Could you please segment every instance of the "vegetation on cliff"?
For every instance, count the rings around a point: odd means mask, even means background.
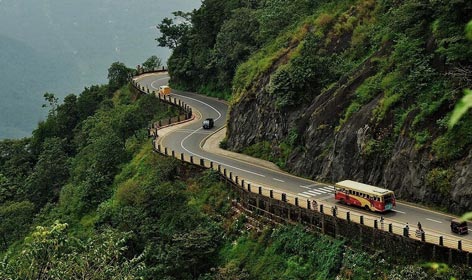
[[[385,185],[396,190],[400,197],[408,197],[447,207],[460,213],[470,207],[470,196],[463,196],[459,175],[452,166],[467,158],[472,144],[472,119],[469,111],[460,119],[453,117],[454,127],[449,126],[454,106],[472,82],[472,42],[467,40],[465,29],[472,12],[471,1],[432,1],[418,0],[396,1],[232,1],[204,1],[201,9],[186,17],[186,28],[181,34],[169,63],[173,81],[176,85],[206,93],[220,92],[232,102],[232,117],[229,122],[227,144],[230,148],[273,161],[292,172],[308,177],[331,181],[349,177],[369,183]],[[393,167],[428,160],[429,164],[405,180],[392,180],[387,178],[403,172]],[[335,166],[354,165],[359,167],[344,171],[327,171],[328,166],[333,167],[333,158]],[[353,134],[359,134],[358,148],[351,147],[353,141]],[[393,162],[403,153],[409,153],[404,162]],[[251,118],[258,121],[241,127],[240,122]],[[416,192],[427,193],[428,197],[411,196]],[[247,24],[238,24],[240,15],[245,17]],[[350,151],[346,157],[336,155],[344,150]],[[424,179],[415,184],[413,177]],[[226,56],[220,56],[223,45]],[[330,108],[320,116],[323,107]],[[440,191],[441,197],[435,196],[434,191]],[[333,138],[346,142],[344,146]],[[416,191],[425,185],[427,190]],[[426,180],[440,176],[439,180]],[[231,40],[231,46],[224,45]],[[464,113],[468,107],[462,106]],[[240,53],[234,50],[247,50]]]
[[[215,172],[199,170],[170,158],[153,153],[145,128],[149,121],[177,114],[172,108],[161,104],[152,96],[140,96],[120,78],[128,75],[126,67],[116,62],[110,69],[110,85],[88,87],[79,96],[69,95],[61,105],[53,94],[45,94],[50,110],[48,119],[36,129],[31,139],[1,141],[0,170],[0,279],[263,279],[284,279],[307,278],[320,279],[383,278],[397,275],[391,279],[405,279],[409,275],[415,275],[416,279],[446,279],[452,275],[462,278],[468,277],[470,273],[460,268],[443,273],[418,266],[402,267],[404,260],[397,260],[401,265],[394,265],[384,260],[374,266],[370,264],[380,256],[347,247],[345,243],[308,232],[300,226],[254,227],[245,217],[232,209],[230,204],[232,195]],[[116,92],[110,92],[110,86],[121,86]]]

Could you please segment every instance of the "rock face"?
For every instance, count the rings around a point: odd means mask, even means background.
[[[411,123],[407,118],[399,136],[394,136],[394,120],[388,117],[379,124],[373,124],[372,119],[373,111],[381,100],[382,94],[364,105],[343,124],[339,126],[339,121],[353,98],[356,88],[367,78],[374,74],[374,68],[368,60],[357,71],[351,78],[343,78],[332,88],[313,98],[313,103],[283,110],[277,109],[276,98],[266,90],[269,79],[261,80],[255,90],[248,93],[232,106],[229,119],[227,140],[229,149],[239,151],[246,147],[262,141],[268,141],[275,146],[285,139],[291,130],[295,130],[298,134],[296,146],[292,151],[286,164],[286,169],[291,173],[322,181],[335,182],[346,179],[350,179],[395,190],[398,199],[438,206],[459,214],[472,210],[472,150],[466,158],[452,163],[454,173],[450,182],[450,189],[443,191],[436,190],[427,179],[429,173],[437,165],[429,147],[417,148],[414,141],[405,132]]]

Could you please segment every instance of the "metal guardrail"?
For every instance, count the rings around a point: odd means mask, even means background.
[[[343,208],[339,208],[335,205],[324,202],[323,204],[318,202],[314,204],[314,200],[288,193],[285,193],[274,189],[269,186],[248,184],[244,178],[228,170],[221,165],[200,157],[176,152],[160,145],[157,140],[157,129],[154,135],[153,146],[154,151],[177,159],[181,161],[202,167],[214,170],[218,172],[229,181],[238,186],[246,191],[288,203],[301,208],[320,212],[326,215],[333,216],[340,219],[374,228],[380,231],[384,231],[407,238],[441,246],[461,251],[472,252],[472,242],[467,240],[453,238],[435,233],[426,230],[416,235],[416,228],[405,229],[405,225],[386,220],[380,220],[380,216],[366,215]],[[183,108],[187,113],[186,120],[190,120],[188,113],[192,113],[191,109],[186,104],[175,98],[160,95],[153,92],[156,97],[165,102]],[[150,93],[150,92],[136,83],[135,87],[143,93]],[[179,120],[178,116],[165,123],[171,124]]]

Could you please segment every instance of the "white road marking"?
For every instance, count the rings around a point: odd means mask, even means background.
[[[308,193],[317,195],[324,194],[324,192],[316,191],[317,190],[312,190],[304,193]]]
[[[185,147],[184,146],[184,142],[194,134],[195,134],[202,130],[203,128],[199,127],[201,128],[197,129],[184,138],[181,142],[181,148],[185,150],[188,153],[194,156],[196,156],[205,160],[212,161],[217,164],[219,164],[223,166],[225,166],[241,171],[258,176],[265,178],[266,177],[265,175],[254,172],[223,163],[218,161],[213,160],[198,154],[192,152]],[[207,106],[213,110],[218,114],[218,117],[214,120],[216,121],[222,117],[222,114],[216,109],[212,106],[206,103],[196,99],[176,94],[172,94],[174,95],[183,98],[191,99],[192,100]]]
[[[315,187],[319,185],[320,184],[312,184],[308,185],[300,185],[300,187],[311,189],[313,187]]]
[[[169,77],[164,77],[166,78],[161,78],[154,81],[150,84],[151,87],[157,90],[158,88],[159,90],[159,87],[155,87],[154,84],[155,83],[159,81],[165,80],[169,80],[171,78]]]
[[[403,214],[407,214],[406,213],[398,210],[392,209],[392,211]]]
[[[316,192],[321,194],[325,194],[329,192],[324,190],[319,189],[315,189],[311,191]]]
[[[185,129],[177,129],[172,132],[190,133],[194,131],[193,130]],[[198,134],[208,135],[214,133],[212,132],[199,132]]]
[[[299,193],[298,195],[308,198],[312,197],[309,195],[307,195],[303,193]]]
[[[322,187],[324,188],[320,188],[331,192],[335,190],[331,187]]]
[[[438,223],[442,223],[442,222],[437,220],[426,218],[426,220],[427,220]]]
[[[286,182],[280,179],[274,178],[272,179],[279,182],[285,183]]]

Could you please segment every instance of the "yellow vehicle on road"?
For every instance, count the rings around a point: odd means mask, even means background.
[[[163,95],[169,95],[171,93],[171,89],[170,87],[166,85],[167,86],[160,86],[159,89],[159,93]]]

